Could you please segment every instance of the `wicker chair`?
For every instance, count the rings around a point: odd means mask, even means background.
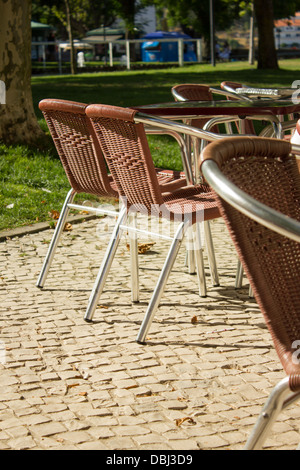
[[[239,88],[246,88],[246,86],[242,84],[237,82],[227,81],[223,81],[220,85],[221,89],[227,92],[233,93],[231,98],[234,99],[234,95],[236,95],[236,98],[238,101],[240,94],[237,94],[236,90]],[[246,99],[250,101],[251,101],[251,99],[247,97],[243,97]]]
[[[213,101],[213,95],[209,86],[201,84],[180,84],[172,87],[171,92],[176,101]],[[194,127],[203,128],[209,119],[192,119],[191,123]],[[211,130],[212,132],[217,133],[219,132],[218,126],[214,126]]]
[[[124,211],[107,210],[99,204],[97,208],[79,205],[73,203],[76,194],[81,193],[93,194],[102,198],[119,198],[117,187],[112,177],[107,171],[107,167],[91,124],[85,113],[87,104],[70,101],[54,99],[45,99],[40,102],[39,106],[44,116],[70,184],[71,188],[66,198],[38,279],[37,286],[41,288],[44,286],[53,258],[67,219],[70,209],[82,210],[98,214],[106,214],[118,219],[113,230],[113,241],[118,239],[121,235],[124,221]],[[132,301],[137,302],[139,298],[137,249],[137,238],[132,236],[130,240],[132,291]],[[176,188],[186,185],[186,179],[178,172],[156,170],[159,182],[162,186],[169,185]],[[104,267],[108,270],[115,254],[114,244],[110,243],[107,248],[109,252],[109,263]],[[104,269],[103,265],[100,270]]]
[[[159,186],[147,140],[143,123],[138,120],[138,113],[134,110],[112,106],[95,104],[87,107],[86,112],[92,123],[104,156],[115,181],[120,195],[127,207],[128,212],[137,211],[144,213],[148,216],[178,221],[179,225],[172,241],[170,250],[151,299],[137,338],[138,343],[144,343],[146,336],[159,303],[166,283],[181,244],[184,234],[189,227],[197,222],[210,220],[219,217],[219,213],[208,186],[204,184],[166,192]],[[192,245],[195,253],[200,292],[204,277],[202,253],[201,247]],[[98,303],[99,288],[96,280],[94,302]]]
[[[213,99],[213,97],[209,85],[199,84],[178,84],[180,85],[173,86],[171,90],[172,95],[174,96],[175,100],[180,101],[187,101],[185,100],[194,101],[209,101]]]
[[[237,126],[240,132],[240,133],[245,134],[252,135],[256,135],[256,132],[252,121],[248,119],[244,119],[238,124],[237,122]],[[243,88],[243,85],[237,82],[223,81],[220,86],[224,91],[227,91],[234,94],[236,89],[239,88]],[[233,96],[228,96],[227,99],[230,100],[234,100]],[[236,100],[241,100],[241,95],[240,97],[238,94]],[[251,101],[248,97],[242,97],[244,99]]]
[[[300,177],[293,147],[289,142],[283,140],[255,137],[238,137],[212,143],[203,151],[201,169],[205,178],[214,190],[219,207],[251,285],[256,299],[264,317],[280,361],[287,376],[273,390],[246,444],[246,449],[258,449],[262,447],[274,421],[279,412],[300,397],[300,363],[298,357],[300,333]]]

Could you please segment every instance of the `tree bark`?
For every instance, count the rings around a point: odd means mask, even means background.
[[[77,67],[73,37],[73,32],[71,20],[71,14],[69,0],[65,0],[66,15],[67,29],[70,46],[70,58],[71,70],[71,74],[76,74],[77,72]]]
[[[33,107],[31,83],[31,0],[26,0],[21,2],[17,0],[2,0],[1,4],[0,27],[0,79],[5,83],[6,89],[6,104],[0,106],[0,140],[8,145],[15,144],[42,145],[45,141],[46,136],[39,126]]]
[[[258,32],[258,63],[257,68],[262,69],[278,69],[277,57],[275,45],[274,32],[274,23],[273,0],[253,0]]]

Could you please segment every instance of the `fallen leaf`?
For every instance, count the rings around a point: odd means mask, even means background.
[[[193,420],[194,419],[190,417],[186,417],[184,418],[180,418],[175,420],[176,424],[176,426],[180,426],[183,422],[187,421],[191,424],[195,424],[197,423]]]
[[[52,210],[48,213],[51,218],[56,220],[59,219],[60,213],[56,210]]]
[[[138,252],[139,254],[143,254],[150,250],[155,243],[155,242],[151,243],[142,243],[138,244]]]
[[[79,386],[79,383],[76,383],[72,384],[67,384],[67,389],[68,389]]]
[[[155,242],[151,242],[149,243],[138,243],[138,253],[140,254],[144,254],[151,249]],[[130,245],[128,242],[126,245],[128,251],[130,251]]]
[[[68,223],[66,223],[64,229],[64,231],[72,231],[73,227],[72,228],[72,224]]]
[[[156,396],[159,394],[154,392],[153,393],[150,389],[149,391],[139,394],[136,395],[136,397],[143,397]]]

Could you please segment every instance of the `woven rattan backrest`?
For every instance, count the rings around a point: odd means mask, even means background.
[[[227,86],[234,90],[238,89],[236,88],[241,88],[244,86],[241,83],[229,81],[223,81],[221,84],[221,88],[223,89]],[[228,99],[232,99],[234,98],[230,98]]]
[[[95,194],[99,196],[117,196],[117,193],[111,188],[104,159],[92,127],[85,114],[86,104],[69,101],[50,99],[45,99],[40,102],[39,107],[43,113],[60,158],[72,188],[78,193],[83,192]]]
[[[212,94],[208,85],[196,84],[180,84],[172,87],[171,91],[177,101],[176,93],[180,95],[184,100],[193,101],[211,101],[213,98]],[[209,119],[201,118],[191,120],[191,125],[195,127],[202,128],[206,123]],[[214,126],[209,130],[215,133],[218,133],[218,126]]]
[[[300,339],[300,244],[276,233],[247,217],[216,195],[220,209],[253,289],[257,301],[264,315],[274,341],[278,354],[287,373],[300,372],[300,365],[293,365],[292,356],[295,351],[292,345],[294,341]],[[248,138],[240,137],[226,141],[214,142],[207,147],[203,153],[203,158],[215,160],[224,175],[237,186],[259,201],[294,219],[300,221],[300,178],[295,158],[289,155],[291,147],[289,142],[256,137]]]
[[[128,108],[122,108],[114,106],[95,104],[87,107],[86,114],[90,118],[95,130],[98,140],[111,173],[116,183],[120,195],[125,196],[129,205],[142,206],[150,211],[153,204],[157,204],[161,205],[163,201],[143,124],[134,122],[135,111]]]
[[[208,85],[192,84],[180,84],[180,85],[173,86],[171,91],[177,93],[182,96],[185,100],[194,101],[208,101],[212,100],[212,94]]]

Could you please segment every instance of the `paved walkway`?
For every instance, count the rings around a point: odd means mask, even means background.
[[[200,299],[197,292],[196,277],[188,274],[184,264],[185,249],[181,250],[145,346],[134,342],[169,243],[157,239],[151,251],[139,255],[140,267],[141,303],[132,305],[130,301],[129,257],[125,238],[122,242],[92,324],[84,322],[83,315],[105,246],[96,228],[100,220],[73,225],[72,231],[65,233],[44,289],[36,289],[35,284],[53,230],[6,240],[0,244],[0,449],[17,449],[182,450],[241,449],[271,388],[284,375],[255,301],[249,297],[246,279],[242,289],[234,290],[236,258],[222,221],[214,221],[212,225],[218,263],[221,287],[211,287],[208,276],[208,297]],[[266,447],[272,449],[294,449],[299,443],[299,407],[294,406],[282,414]]]

